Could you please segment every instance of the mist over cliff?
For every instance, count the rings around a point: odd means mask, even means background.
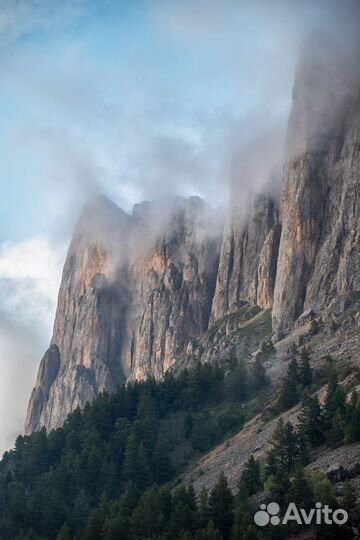
[[[170,337],[159,325],[155,333],[141,323],[139,314],[153,293],[152,309],[171,321],[184,316],[183,331],[192,335],[246,301],[268,308],[274,304],[274,329],[278,335],[289,330],[303,309],[338,303],[339,294],[346,305],[346,289],[356,288],[355,237],[345,245],[356,225],[356,217],[349,214],[355,183],[343,191],[343,179],[356,174],[355,164],[340,165],[357,142],[356,128],[350,126],[351,116],[357,117],[354,102],[357,90],[352,59],[358,47],[359,2],[309,1],[206,2],[202,0],[146,3],[143,15],[158,41],[131,33],[124,36],[128,49],[106,22],[112,46],[106,48],[106,39],[90,45],[82,36],[72,40],[73,24],[84,25],[83,16],[91,18],[93,7],[81,0],[74,11],[67,1],[59,8],[44,2],[6,3],[1,25],[1,80],[20,114],[10,118],[4,141],[10,167],[2,172],[3,179],[21,178],[32,211],[5,206],[4,240],[11,223],[24,228],[24,235],[41,234],[58,265],[82,206],[102,192],[124,211],[115,220],[117,225],[106,225],[91,212],[71,249],[71,284],[63,308],[77,310],[69,296],[82,298],[81,316],[86,324],[87,305],[106,310],[107,286],[120,287],[127,306],[134,301],[133,315],[127,320],[136,326],[141,345],[127,337],[109,338],[119,330],[117,321],[101,336],[119,350],[121,340],[128,340],[124,373],[116,367],[116,382],[136,372],[131,363],[144,347],[153,351],[144,361],[139,373],[154,369],[159,374],[164,357],[168,366],[185,342],[180,332]],[[19,316],[27,322],[16,330],[25,350],[29,333],[41,326],[43,333],[23,363],[22,348],[13,347],[15,361],[10,364],[8,346],[1,347],[4,381],[26,380],[24,394],[32,383],[36,357],[49,339],[50,325],[37,317],[40,302],[50,308],[43,315],[51,319],[58,285],[46,288],[44,298],[34,279],[24,278],[0,265],[0,291],[4,295],[2,328],[5,333]],[[208,202],[202,224],[177,209],[173,220],[173,205],[165,201],[168,194],[181,198],[196,195]],[[77,320],[79,332],[65,355],[90,364],[99,344],[81,350],[81,321]],[[111,315],[103,313],[92,321],[94,331],[110,317],[123,322],[123,300],[111,303]],[[172,262],[181,275],[152,276],[151,288],[144,272],[160,260],[158,271]],[[328,292],[317,296],[321,271],[330,276],[325,260],[328,249],[333,251],[331,276],[336,285],[330,287],[330,277],[322,278]],[[45,54],[32,39],[39,30],[45,37],[50,27],[54,40]],[[298,275],[292,284],[296,291],[293,302],[286,296],[287,272],[295,265]],[[299,225],[296,237],[280,238],[282,224],[292,227],[292,215]],[[122,54],[106,62],[93,52],[112,49],[114,43]],[[8,405],[20,419],[24,405],[8,396]],[[198,312],[190,315],[184,298],[196,299]],[[301,184],[296,166],[313,170]],[[12,260],[10,247],[5,241],[1,261]],[[283,199],[299,195],[298,204],[285,206]],[[139,286],[129,299],[129,286],[137,277]],[[170,283],[179,288],[179,299],[166,289]],[[84,394],[92,397],[98,387],[91,382]],[[184,277],[195,275],[191,288],[183,287]],[[326,240],[321,223],[327,221],[331,230]],[[294,103],[289,125],[292,89],[295,78]],[[330,136],[332,151],[321,151]],[[203,249],[200,264],[191,254]],[[108,380],[108,364],[98,380]],[[40,260],[37,248],[27,260]],[[71,312],[66,310],[66,328],[70,328]],[[285,271],[277,279],[278,259]],[[319,174],[327,179],[318,184],[312,182]],[[96,248],[88,248],[87,243],[94,235]],[[336,215],[337,226],[330,225],[330,214]],[[196,264],[208,266],[204,277]],[[129,322],[120,324],[129,336]],[[42,284],[59,280],[42,277]],[[76,273],[74,263],[79,263],[83,271]],[[110,346],[109,359],[118,356]],[[48,65],[50,77],[39,66]],[[141,204],[155,199],[166,202]],[[314,254],[321,250],[322,261]],[[124,232],[116,228],[121,221]]]

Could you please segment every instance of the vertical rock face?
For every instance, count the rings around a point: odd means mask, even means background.
[[[65,263],[59,297],[52,342],[41,363],[35,389],[31,395],[26,424],[26,433],[32,432],[42,426],[54,428],[62,424],[68,413],[78,406],[82,407],[102,390],[113,391],[124,380],[150,376],[161,377],[174,362],[177,354],[186,347],[190,339],[207,329],[218,264],[221,228],[216,225],[217,218],[200,199],[168,199],[159,203],[147,203],[135,208],[134,215],[130,217],[104,198],[99,198],[85,209],[76,228]]]
[[[30,432],[42,426],[56,427],[62,424],[68,413],[78,406],[82,407],[105,389],[111,391],[115,390],[118,384],[125,379],[119,359],[123,337],[123,330],[127,299],[126,287],[122,284],[126,281],[126,270],[118,254],[126,252],[129,227],[129,217],[105,198],[98,198],[84,210],[76,227],[65,263],[59,295],[52,342],[41,363],[36,385],[30,400],[26,424],[26,432]]]
[[[223,239],[215,293],[212,308],[212,317],[213,321],[240,308],[242,301],[258,305],[263,308],[271,307],[273,299],[273,293],[276,271],[276,265],[280,232],[279,217],[277,204],[270,196],[259,195],[254,198],[247,212],[243,210],[243,206],[234,205],[227,221]]]
[[[359,216],[359,147],[360,137],[359,82],[356,77],[357,71],[348,56],[341,57],[338,50],[326,38],[310,42],[311,53],[305,51],[305,58],[299,67],[294,88],[293,107],[288,130],[282,204],[282,232],[279,252],[278,269],[274,296],[273,319],[275,333],[280,337],[290,329],[295,319],[305,310],[311,308],[316,312],[348,302],[360,292]]]
[[[41,362],[36,384],[30,400],[26,424],[27,434],[43,426],[53,428],[62,424],[69,412],[93,399],[103,390],[111,392],[123,381],[151,376],[160,378],[186,350],[191,338],[198,338],[216,320],[239,309],[244,301],[265,308],[273,307],[273,328],[278,337],[290,330],[299,314],[308,309],[318,312],[341,309],[360,296],[360,89],[357,65],[320,35],[310,44],[299,67],[294,87],[293,108],[288,127],[280,225],[278,206],[273,197],[262,195],[232,205],[223,232],[216,213],[198,198],[172,198],[136,206],[131,217],[104,198],[98,198],[85,209],[76,228],[65,263],[51,345]],[[233,200],[240,200],[234,192]]]
[[[198,198],[191,198],[186,201],[179,199],[173,199],[166,201],[171,209],[167,217],[162,204],[156,203],[138,207],[135,212],[134,252],[130,264],[132,304],[129,310],[126,329],[127,337],[123,353],[123,360],[129,377],[133,379],[151,376],[158,378],[176,361],[176,357],[185,349],[191,337],[198,336],[207,329],[218,266],[221,227],[216,226],[216,216],[211,214],[208,207]],[[155,230],[149,240],[148,232],[158,215],[165,216],[166,223],[160,226],[166,232],[160,235]],[[150,245],[139,248],[143,243],[144,237]]]

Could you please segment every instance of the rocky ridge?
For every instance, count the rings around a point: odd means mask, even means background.
[[[52,341],[41,363],[35,388],[30,401],[26,426],[27,434],[43,426],[53,428],[62,424],[68,412],[90,401],[103,390],[112,392],[120,382],[152,376],[160,379],[166,371],[196,361],[226,360],[231,354],[251,356],[263,339],[268,339],[271,330],[267,322],[272,308],[272,330],[281,350],[304,310],[323,321],[338,316],[353,305],[360,297],[360,208],[358,195],[360,178],[360,86],[352,58],[345,57],[321,36],[311,46],[313,53],[300,62],[294,86],[292,111],[288,128],[281,204],[272,196],[263,194],[244,199],[238,186],[234,187],[232,202],[223,228],[217,213],[198,198],[173,198],[135,206],[133,215],[128,215],[104,198],[97,199],[85,209],[75,230],[64,268]],[[248,321],[242,319],[245,303],[263,312],[254,312]],[[255,316],[264,322],[264,327],[257,334],[252,332],[257,326]]]

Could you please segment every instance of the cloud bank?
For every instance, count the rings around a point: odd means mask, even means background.
[[[45,238],[34,238],[34,239],[18,243],[4,243],[0,245],[0,420],[0,454],[13,443],[16,435],[21,432],[25,417],[27,404],[34,380],[37,367],[44,350],[48,343],[55,311],[55,305],[65,251],[64,247],[53,247]]]

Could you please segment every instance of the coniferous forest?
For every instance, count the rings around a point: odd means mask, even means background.
[[[185,370],[176,378],[169,372],[161,383],[151,380],[121,386],[114,395],[102,394],[94,403],[72,413],[61,428],[47,434],[45,430],[17,439],[14,450],[5,454],[0,464],[0,538],[10,540],[246,540],[265,538],[284,538],[297,530],[286,525],[264,530],[254,524],[253,517],[261,501],[276,501],[281,504],[291,501],[310,509],[318,500],[335,508],[341,503],[350,513],[354,505],[354,493],[348,483],[343,501],[337,500],[332,485],[324,473],[309,475],[304,469],[312,452],[320,447],[336,445],[360,440],[359,424],[360,404],[356,393],[348,402],[344,391],[338,383],[335,366],[329,370],[325,402],[321,406],[315,394],[311,395],[312,371],[306,353],[299,364],[295,360],[290,363],[274,410],[283,410],[294,405],[293,398],[303,401],[297,428],[280,418],[274,433],[271,447],[262,461],[249,457],[235,493],[230,490],[226,476],[219,471],[218,483],[209,490],[196,493],[191,485],[186,486],[181,483],[181,472],[202,454],[235,432],[262,407],[270,391],[265,370],[259,357],[249,369],[243,362],[232,361],[226,370],[216,365],[197,365],[193,370]],[[340,533],[334,525],[329,529],[318,527],[317,538],[334,538]],[[351,538],[351,530],[342,527],[341,538]]]

